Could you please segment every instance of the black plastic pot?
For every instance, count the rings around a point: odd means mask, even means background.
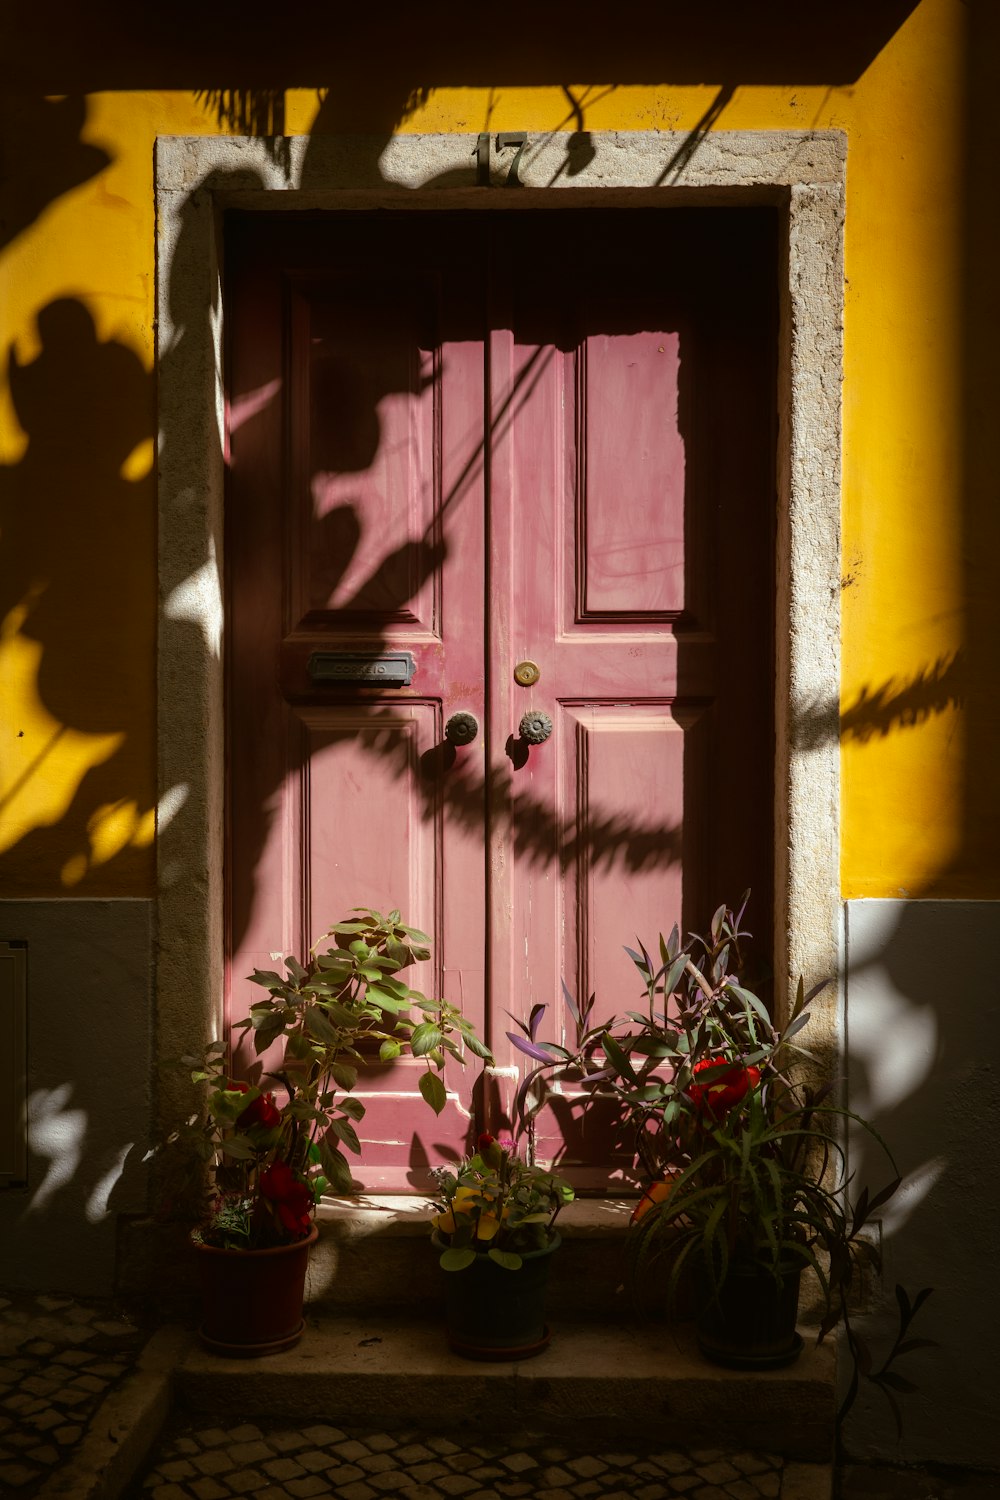
[[[803,1340],[796,1330],[801,1267],[793,1263],[781,1267],[777,1281],[768,1266],[752,1261],[735,1260],[730,1264],[725,1281],[716,1295],[706,1270],[700,1271],[697,1333],[700,1350],[711,1362],[731,1368],[752,1369],[780,1368],[793,1362],[803,1350]]]
[[[461,1271],[443,1272],[447,1337],[452,1350],[465,1358],[493,1361],[524,1359],[542,1352],[550,1341],[550,1331],[545,1320],[545,1298],[551,1256],[562,1241],[555,1231],[547,1247],[522,1254],[522,1266],[516,1270],[505,1269],[483,1254]],[[435,1230],[431,1240],[438,1254],[447,1246]]]

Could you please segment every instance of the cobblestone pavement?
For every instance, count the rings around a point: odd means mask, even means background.
[[[97,1406],[132,1367],[147,1335],[113,1309],[109,1303],[31,1293],[12,1293],[0,1296],[0,1495],[28,1500],[57,1466],[69,1465]]]
[[[247,1423],[230,1431],[187,1422],[168,1433],[146,1476],[129,1490],[128,1500],[294,1500],[330,1497],[340,1500],[500,1500],[671,1500],[781,1500],[783,1460],[770,1454],[647,1450],[597,1453],[579,1442],[570,1447],[538,1435],[485,1443],[466,1436],[447,1437],[411,1431],[393,1434],[315,1423],[302,1429]]]

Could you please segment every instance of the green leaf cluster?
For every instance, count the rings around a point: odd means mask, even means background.
[[[442,1269],[460,1272],[483,1255],[504,1269],[518,1270],[525,1253],[547,1247],[553,1238],[555,1222],[561,1209],[575,1197],[571,1184],[549,1170],[528,1164],[518,1157],[511,1143],[502,1144],[487,1137],[488,1144],[453,1170],[440,1169],[434,1173],[440,1190],[432,1226],[444,1247],[440,1257]]]
[[[644,1301],[652,1291],[672,1304],[695,1285],[708,1300],[717,1300],[734,1263],[762,1265],[777,1280],[804,1268],[813,1272],[823,1300],[819,1339],[842,1323],[858,1369],[874,1368],[852,1325],[852,1292],[863,1269],[879,1259],[866,1228],[901,1184],[890,1151],[871,1125],[836,1102],[830,1082],[807,1082],[813,1060],[797,1039],[809,1027],[811,1003],[824,985],[806,992],[801,979],[785,1023],[778,1025],[764,1001],[744,981],[747,893],[736,910],[720,905],[705,935],[691,934],[682,946],[677,927],[650,952],[642,943],[627,950],[642,983],[641,1007],[596,1025],[590,1019],[595,1000],[580,1008],[566,991],[569,1045],[539,1040],[544,1007],[539,1005],[509,1038],[535,1065],[522,1084],[516,1102],[518,1127],[531,1136],[535,1116],[555,1085],[571,1080],[592,1094],[616,1099],[645,1176],[660,1189],[637,1207],[629,1248],[630,1279],[635,1297]],[[843,1137],[849,1122],[864,1131],[885,1155],[890,1179],[881,1191],[852,1201]],[[900,1391],[899,1377],[884,1365],[876,1377],[885,1392]],[[923,1291],[912,1304],[900,1302],[902,1332],[927,1296]],[[891,1359],[917,1345],[901,1336]]]
[[[304,958],[288,955],[281,969],[255,970],[250,978],[264,993],[235,1028],[247,1032],[262,1069],[252,1087],[233,1078],[230,1051],[223,1041],[212,1042],[202,1057],[181,1060],[193,1083],[201,1086],[204,1105],[172,1133],[164,1154],[166,1189],[175,1210],[199,1225],[206,1242],[252,1248],[300,1237],[303,1200],[315,1205],[325,1193],[349,1195],[356,1189],[348,1159],[362,1152],[357,1126],[365,1114],[364,1104],[351,1094],[366,1069],[387,1066],[408,1055],[426,1064],[418,1084],[422,1098],[439,1115],[447,1100],[444,1072],[449,1056],[463,1066],[468,1053],[492,1061],[491,1054],[464,1016],[451,1004],[431,999],[398,977],[404,969],[431,956],[426,934],[402,922],[398,909],[386,914],[360,907],[330,927]],[[288,1186],[288,1174],[272,1175],[275,1166],[287,1168],[308,1197]],[[276,1184],[285,1190],[285,1198],[275,1198]]]

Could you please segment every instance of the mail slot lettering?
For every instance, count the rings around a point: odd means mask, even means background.
[[[391,653],[376,655],[352,653],[315,652],[310,656],[308,664],[309,676],[313,682],[367,684],[382,686],[409,686],[416,668],[410,652]]]

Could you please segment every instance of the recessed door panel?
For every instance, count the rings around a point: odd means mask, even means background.
[[[580,617],[630,619],[681,613],[684,606],[684,536],[685,448],[678,422],[679,333],[674,329],[596,333],[579,344],[576,423],[584,439],[578,482],[578,532],[576,543],[583,583]]]
[[[392,284],[360,269],[354,277],[299,278],[293,285],[290,313],[292,379],[297,391],[291,410],[291,461],[301,536],[295,548],[291,621],[334,615],[339,629],[366,631],[375,623],[384,631],[434,630],[438,590],[436,520],[441,511],[439,448],[434,438],[441,425],[442,382],[434,376],[440,290],[437,277],[401,277]]]

